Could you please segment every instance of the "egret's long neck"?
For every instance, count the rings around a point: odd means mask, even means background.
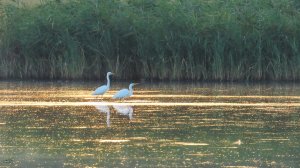
[[[107,85],[108,89],[110,86],[110,82],[109,75],[107,75]]]
[[[130,95],[133,95],[133,85],[130,85],[129,88]]]

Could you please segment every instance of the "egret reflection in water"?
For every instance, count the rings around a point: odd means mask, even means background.
[[[107,117],[106,118],[106,122],[108,127],[110,127],[110,110],[108,105],[102,104],[98,104],[100,105],[95,105],[95,108],[101,113],[105,113]]]
[[[116,112],[117,113],[123,115],[128,116],[130,120],[133,119],[133,108],[131,106],[127,105],[119,104],[121,105],[113,105],[113,107]],[[105,113],[107,117],[106,120],[107,126],[110,127],[110,109],[108,105],[105,105],[107,104],[102,102],[97,105],[95,105],[95,108],[101,113]]]
[[[117,113],[124,115],[129,117],[130,120],[133,119],[133,108],[131,106],[127,105],[113,105],[113,107]]]

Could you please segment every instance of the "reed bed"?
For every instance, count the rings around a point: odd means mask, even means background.
[[[300,3],[295,0],[238,0],[190,0],[186,1],[178,0],[82,0],[57,1],[43,0],[40,4],[32,6],[12,3],[2,3],[0,9],[0,77],[24,79],[28,78],[47,79],[99,79],[104,77],[107,70],[117,73],[119,79],[133,79],[186,80],[236,81],[251,80],[300,80]]]

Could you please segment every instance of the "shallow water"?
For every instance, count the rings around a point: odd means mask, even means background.
[[[127,83],[113,83],[112,90],[103,97],[91,97],[91,92],[97,87],[98,83],[37,82],[0,82],[0,167],[300,167],[300,87],[296,84],[199,84],[177,83],[141,84],[135,88],[134,97],[121,101],[115,101],[110,98],[117,90],[126,87]]]

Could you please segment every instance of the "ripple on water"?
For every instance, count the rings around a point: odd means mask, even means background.
[[[136,88],[134,96],[129,99],[120,101],[114,101],[110,99],[116,90],[112,90],[102,97],[91,97],[91,91],[94,85],[47,85],[39,88],[33,84],[27,85],[12,84],[13,88],[0,83],[0,148],[0,158],[8,159],[11,163],[2,163],[11,168],[13,164],[20,165],[14,167],[51,167],[50,163],[56,163],[55,167],[188,167],[297,167],[300,163],[299,148],[300,130],[300,86],[274,86],[274,89],[268,89],[264,86],[208,85],[186,85],[179,88],[167,85],[163,87],[141,88]],[[131,112],[131,118],[127,109]]]

